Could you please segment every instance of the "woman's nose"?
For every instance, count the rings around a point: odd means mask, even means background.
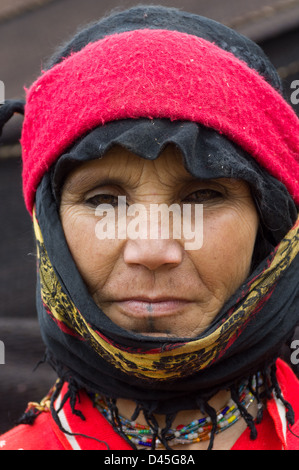
[[[172,239],[168,240],[164,239],[140,239],[134,240],[128,239],[124,249],[124,261],[128,264],[135,264],[144,266],[150,270],[156,270],[163,266],[175,267],[181,263],[183,258],[183,248],[177,240]]]

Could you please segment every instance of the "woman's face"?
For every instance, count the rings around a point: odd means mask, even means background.
[[[157,160],[151,161],[143,159],[119,147],[113,148],[101,159],[84,163],[69,174],[63,187],[61,205],[61,218],[67,242],[79,270],[95,302],[114,323],[130,331],[153,336],[195,337],[208,327],[224,304],[249,275],[259,220],[248,185],[244,182],[232,179],[222,179],[202,181],[191,176],[184,168],[181,156],[174,147],[168,146]],[[175,203],[182,208],[186,203],[192,208],[191,229],[196,226],[197,208],[203,206],[203,245],[194,249],[186,249],[184,234],[178,239],[170,229],[168,238],[146,236],[141,239],[132,237],[108,239],[96,236],[98,223],[108,222],[108,214],[115,216],[116,228],[125,220],[117,217],[118,196],[125,196],[126,208],[139,203],[149,216],[152,204],[164,204],[168,207]],[[101,215],[97,208],[101,204],[111,204],[111,208]],[[128,212],[127,225],[135,218]],[[158,234],[161,229],[161,220],[158,221]]]

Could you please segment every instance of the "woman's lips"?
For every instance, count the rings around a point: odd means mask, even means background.
[[[151,316],[158,317],[168,316],[173,315],[179,312],[187,305],[191,302],[183,299],[161,299],[157,300],[143,299],[127,299],[125,300],[121,300],[116,302],[117,304],[126,315],[133,317],[143,318]]]

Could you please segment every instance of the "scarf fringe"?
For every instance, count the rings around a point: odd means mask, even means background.
[[[33,425],[36,419],[46,406],[48,411],[50,411],[55,422],[61,431],[66,434],[76,436],[80,436],[95,440],[106,445],[107,449],[110,450],[107,443],[91,436],[85,435],[78,433],[72,433],[64,429],[60,420],[59,413],[69,399],[72,412],[81,419],[85,420],[84,416],[80,410],[76,409],[76,405],[79,400],[79,392],[83,387],[68,371],[62,370],[56,362],[52,361],[47,357],[47,362],[50,362],[58,374],[59,378],[47,397],[40,404],[34,403],[30,403],[27,409],[16,424],[22,424]],[[239,384],[235,383],[227,388],[230,392],[231,396],[247,426],[250,430],[250,439],[255,440],[258,435],[256,424],[259,424],[263,418],[263,401],[272,398],[274,392],[277,398],[281,400],[286,410],[286,417],[288,428],[292,433],[291,426],[294,426],[295,418],[294,411],[290,403],[285,400],[278,382],[276,372],[277,372],[276,363],[274,362],[256,374],[252,374],[248,380],[248,388],[257,401],[258,410],[256,420],[241,403],[238,390]],[[153,435],[151,446],[151,450],[156,450],[157,446],[157,440],[160,440],[166,450],[173,450],[169,444],[166,437],[167,433],[171,427],[177,413],[170,413],[166,415],[166,426],[161,430],[155,417],[155,412],[157,405],[154,403],[136,403],[135,410],[131,418],[134,422],[142,412],[149,427],[151,428]],[[212,425],[209,444],[207,450],[213,450],[214,443],[217,429],[217,413],[215,409],[209,405],[208,401],[199,396],[196,401],[197,406],[200,411],[210,417]],[[116,403],[116,399],[109,397],[105,397],[106,402],[112,417],[112,425],[115,431],[126,440],[133,449],[137,450],[136,446],[126,435],[123,429],[119,415],[119,411]],[[56,410],[54,405],[66,382],[69,386],[61,401],[60,407]],[[263,383],[262,391],[259,390],[258,381],[259,374],[261,376]],[[95,395],[94,391],[88,392],[91,396]]]

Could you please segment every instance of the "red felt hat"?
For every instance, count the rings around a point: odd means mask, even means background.
[[[90,44],[80,51],[73,54],[43,74],[28,90],[21,142],[23,150],[23,187],[27,209],[32,212],[36,189],[43,176],[64,151],[79,138],[98,126],[114,120],[130,118],[167,118],[171,120],[187,120],[197,122],[222,133],[245,150],[271,174],[285,185],[297,204],[299,203],[299,119],[281,95],[254,70],[231,53],[223,50],[214,44],[199,37],[175,31],[142,29],[112,35]]]

